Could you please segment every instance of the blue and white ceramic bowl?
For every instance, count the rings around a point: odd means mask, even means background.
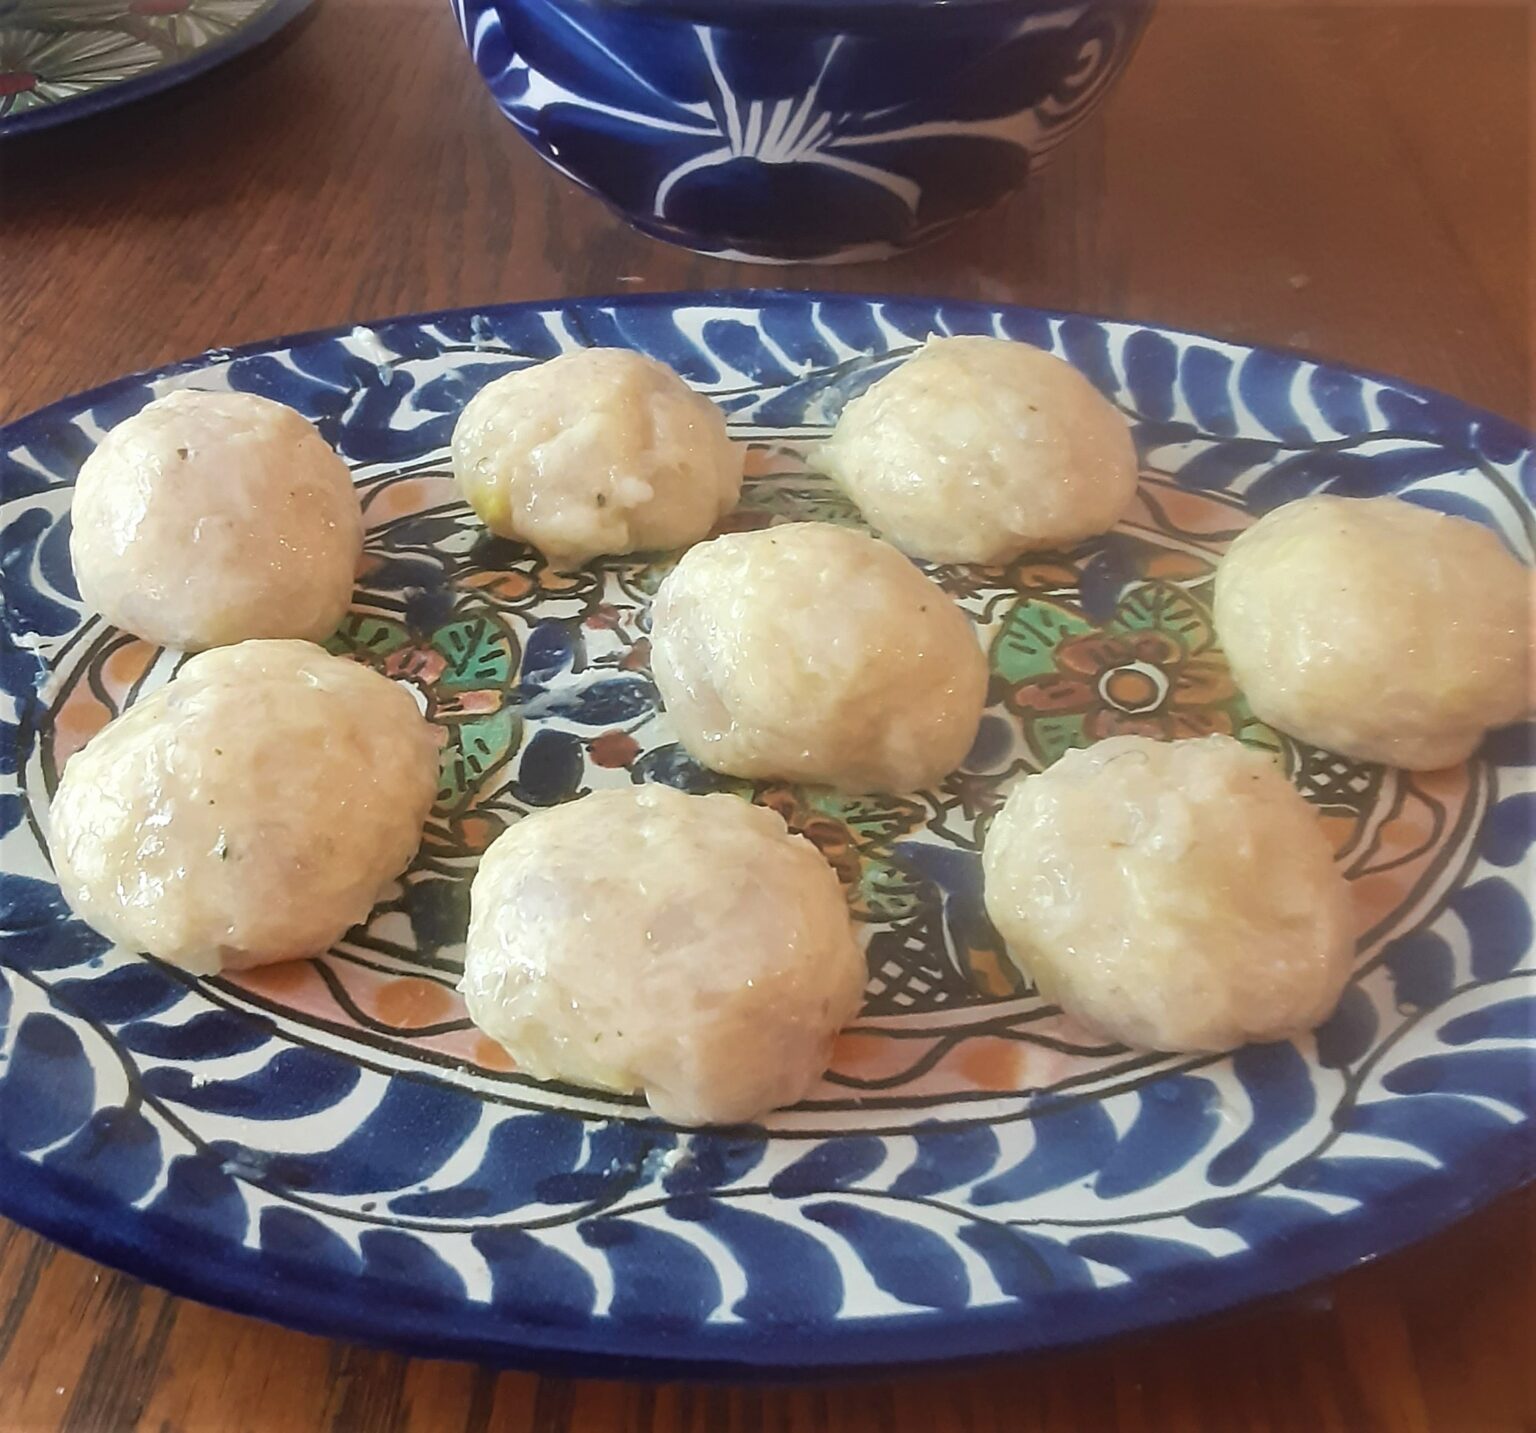
[[[638,0],[452,0],[475,62],[501,110],[547,161],[613,206],[644,233],[721,257],[774,262],[850,261],[882,257],[935,237],[1018,187],[1099,104],[1127,62],[1148,17],[1149,0]]]

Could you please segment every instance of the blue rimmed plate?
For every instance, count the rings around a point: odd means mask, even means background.
[[[1533,1151],[1532,731],[1506,729],[1463,769],[1403,774],[1296,744],[1253,719],[1210,633],[1210,577],[1223,546],[1260,511],[1308,492],[1393,493],[1490,524],[1529,563],[1536,473],[1529,436],[1499,418],[1396,381],[1155,327],[1011,308],[900,298],[743,293],[532,303],[418,316],[217,352],[63,401],[0,430],[0,684],[0,1211],[61,1242],[179,1292],[311,1330],[436,1354],[596,1371],[731,1373],[867,1367],[1064,1344],[1198,1314],[1324,1275],[1428,1233],[1528,1175]],[[477,853],[512,820],[600,785],[653,779],[697,790],[720,785],[676,747],[647,672],[646,604],[666,564],[626,559],[559,574],[474,524],[446,476],[445,443],[465,399],[493,376],[584,344],[626,345],[667,362],[726,409],[750,476],[732,526],[858,518],[815,471],[812,447],[845,401],[931,333],[991,333],[1053,348],[1124,409],[1143,458],[1140,504],[1110,538],[998,569],[931,569],[982,628],[993,666],[992,702],[967,765],[935,791],[855,800],[776,783],[736,786],[818,843],[843,879],[870,953],[867,1004],[811,1098],[756,1128],[679,1132],[622,1097],[528,1081],[470,1027],[452,987]],[[159,393],[181,386],[259,391],[305,411],[354,468],[370,530],[354,610],[331,645],[413,686],[446,733],[441,788],[419,859],[372,916],[326,957],[202,982],[98,939],[63,908],[47,859],[48,800],[67,755],[179,661],[104,624],[80,606],[67,559],[69,485],[99,435]],[[1126,728],[1174,736],[1216,729],[1275,752],[1320,813],[1356,889],[1362,951],[1338,1014],[1312,1038],[1209,1058],[1144,1056],[1096,1043],[1017,982],[980,910],[975,838],[1004,781],[1077,745]],[[1158,700],[1116,706],[1114,670],[1159,668]]]
[[[180,84],[261,43],[305,10],[313,0],[0,0],[0,138],[45,128],[117,106]]]

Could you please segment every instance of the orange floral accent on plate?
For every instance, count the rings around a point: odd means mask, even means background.
[[[101,666],[103,683],[119,707],[124,703],[130,690],[147,672],[158,654],[159,649],[147,641],[134,639],[115,649]]]
[[[501,1045],[487,1037],[482,1036],[475,1042],[473,1061],[482,1068],[497,1071],[508,1072],[517,1069],[516,1064],[508,1052]]]
[[[1127,517],[1130,523],[1162,532],[1164,525],[1153,517],[1146,498],[1151,497],[1170,521],[1186,534],[1209,537],[1249,526],[1256,518],[1236,501],[1216,493],[1183,489],[1164,478],[1143,476],[1136,499]]]
[[[981,1037],[969,1040],[956,1051],[952,1061],[953,1069],[969,1084],[979,1090],[1011,1091],[1018,1088],[1021,1062],[1019,1045],[1011,1042]]]
[[[1348,870],[1358,929],[1363,934],[1393,914],[1424,878],[1426,867],[1433,862],[1460,819],[1473,790],[1472,770],[1465,765],[1434,772],[1400,773],[1404,792],[1395,812],[1381,824],[1368,848],[1355,854]]]
[[[1001,569],[986,569],[998,574],[998,584],[1014,587],[1022,591],[1057,591],[1076,588],[1080,579],[1076,565],[1066,560],[1054,560],[1026,554]]]
[[[601,768],[615,769],[627,767],[639,753],[639,744],[631,735],[619,730],[603,732],[591,741],[589,750],[592,761]]]
[[[458,833],[463,848],[471,852],[484,851],[506,828],[506,824],[498,818],[475,814],[469,814],[460,819]]]
[[[426,474],[399,481],[365,495],[362,501],[367,523],[370,529],[392,520],[457,500],[458,492],[452,478],[443,474]]]
[[[921,1043],[907,1041],[897,1042],[882,1038],[879,1034],[845,1030],[836,1038],[830,1067],[843,1074],[864,1077],[876,1077],[898,1067],[896,1061],[906,1062],[915,1053],[921,1053]],[[891,1046],[900,1044],[912,1047],[909,1051],[893,1050]]]
[[[382,983],[372,994],[373,1015],[384,1023],[397,1028],[427,1026],[441,1023],[462,1013],[462,1006],[452,992],[433,981],[412,977],[402,977]]]
[[[329,995],[316,973],[310,960],[297,959],[232,973],[228,977],[232,982],[254,993],[271,999],[302,1004],[305,1008],[316,1009],[331,1002]],[[300,999],[306,996],[315,998],[308,1000]]]
[[[54,758],[60,770],[74,753],[80,749],[111,720],[113,714],[95,695],[86,683],[80,681],[71,691],[63,703],[55,709],[53,716],[54,737],[52,747]]]
[[[459,586],[485,592],[505,601],[515,601],[524,597],[533,590],[537,584],[529,574],[515,570],[501,571],[476,571],[457,580]]]

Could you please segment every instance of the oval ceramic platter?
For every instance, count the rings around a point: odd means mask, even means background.
[[[1326,1274],[1427,1233],[1525,1177],[1533,1150],[1532,729],[1503,730],[1464,768],[1408,775],[1296,744],[1255,721],[1211,636],[1210,577],[1224,545],[1258,513],[1308,492],[1394,493],[1489,524],[1529,563],[1536,478],[1529,437],[1498,418],[1398,382],[1178,332],[1061,314],[922,300],[747,293],[530,304],[413,317],[216,353],[67,400],[0,431],[5,632],[0,780],[0,1210],[51,1238],[179,1292],[309,1329],[438,1354],[590,1370],[689,1373],[847,1369],[1057,1345],[1194,1315]],[[695,767],[675,743],[648,672],[647,603],[669,562],[624,559],[561,575],[475,523],[447,477],[445,449],[457,411],[490,378],[582,345],[626,345],[665,361],[726,409],[750,474],[732,529],[797,518],[857,524],[849,505],[814,469],[813,446],[846,400],[931,334],[978,332],[1046,346],[1072,361],[1118,404],[1135,430],[1145,474],[1133,516],[1107,539],[996,569],[931,569],[981,629],[993,672],[992,700],[967,765],[936,790],[856,800],[787,785],[732,783]],[[64,908],[47,860],[48,804],[63,762],[114,714],[171,675],[180,659],[108,627],[79,605],[67,554],[71,479],[101,434],[158,394],[184,386],[261,392],[306,412],[355,469],[370,531],[354,609],[331,646],[410,685],[446,734],[439,797],[417,862],[368,921],[326,957],[202,981],[100,939]],[[867,1003],[812,1097],[761,1126],[686,1132],[656,1121],[637,1100],[531,1081],[471,1028],[454,988],[476,856],[511,821],[601,786],[648,781],[729,790],[777,810],[836,867],[868,947]],[[1006,780],[1115,731],[1181,737],[1218,730],[1273,753],[1316,807],[1355,885],[1359,969],[1336,1015],[1311,1039],[1202,1058],[1144,1055],[1097,1042],[1020,984],[981,912],[977,840]]]
[[[0,0],[0,138],[48,127],[125,103],[183,82],[259,44],[307,8],[312,0]]]

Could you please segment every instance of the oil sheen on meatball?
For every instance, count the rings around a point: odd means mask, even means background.
[[[906,552],[935,562],[1001,564],[1026,551],[1066,547],[1110,529],[1126,512],[1134,499],[1139,465],[1127,423],[1117,410],[1071,365],[1030,345],[985,337],[936,338],[848,405],[820,455],[822,465],[856,503],[875,530]]]
[[[749,778],[778,778],[831,785],[849,791],[904,791],[931,786],[960,764],[975,738],[987,692],[987,666],[970,620],[947,595],[890,545],[848,529],[808,522],[719,537],[690,551],[660,586],[652,612],[652,669],[672,722],[689,754],[713,770]]]
[[[990,826],[984,848],[985,904],[1016,965],[1042,992],[1092,1031],[1131,1046],[1164,1051],[1220,1051],[1251,1041],[1279,1040],[1311,1029],[1332,1013],[1350,973],[1354,942],[1349,889],[1314,812],[1271,761],[1223,735],[1168,743],[1127,735],[1069,752],[1048,770],[1018,782]]]
[[[472,1020],[534,1077],[644,1095],[658,1115],[688,1125],[750,1121],[801,1098],[827,1067],[834,1037],[859,1009],[866,971],[838,880],[817,850],[772,812],[730,795],[691,796],[660,785],[598,791],[523,819],[491,844],[475,877],[462,989]]]
[[[537,547],[555,568],[574,568],[599,555],[678,548],[700,540],[736,503],[742,479],[742,453],[730,442],[722,412],[664,365],[625,349],[586,349],[513,372],[484,387],[463,410],[452,437],[452,468],[469,503],[493,533]]]
[[[363,540],[362,510],[348,468],[303,416],[282,404],[248,393],[181,390],[155,401],[113,429],[82,465],[73,494],[71,556],[82,599],[108,621],[158,645],[193,651],[255,638],[323,639],[334,630],[349,607]]]
[[[201,974],[319,954],[360,921],[414,856],[437,786],[438,738],[408,691],[378,673],[300,641],[252,641],[202,654],[189,660],[175,679],[116,718],[69,760],[50,808],[50,847],[61,890],[76,915],[114,942]]]
[[[1217,570],[1214,615],[1219,640],[1256,716],[1292,736],[1347,756],[1415,769],[1437,769],[1462,762],[1474,752],[1487,730],[1512,722],[1532,710],[1531,616],[1536,597],[1531,572],[1511,555],[1493,532],[1468,519],[1445,515],[1396,498],[1354,499],[1319,494],[1276,508],[1235,540]]]

